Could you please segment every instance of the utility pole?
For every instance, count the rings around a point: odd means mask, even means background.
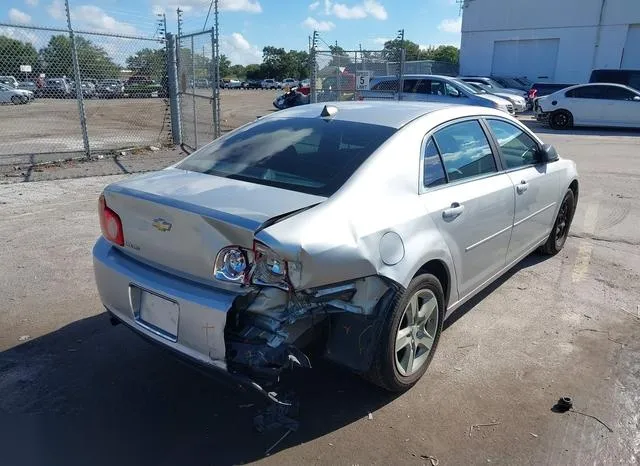
[[[316,87],[317,81],[317,59],[316,57],[319,34],[317,30],[314,30],[311,42],[310,55],[310,87],[311,103],[317,103],[317,91]]]
[[[159,13],[158,15],[157,13],[158,19],[158,30],[160,34],[161,38],[166,40],[167,27],[166,18],[166,14],[164,13]]]

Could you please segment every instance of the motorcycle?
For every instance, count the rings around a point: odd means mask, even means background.
[[[277,97],[273,102],[274,107],[279,110],[280,110],[297,106],[307,104],[310,102],[309,96],[304,94],[299,91],[297,87],[293,87],[287,91],[283,94]]]

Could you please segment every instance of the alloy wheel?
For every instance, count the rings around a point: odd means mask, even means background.
[[[427,289],[421,289],[414,294],[409,301],[400,320],[395,343],[395,362],[397,371],[403,376],[407,377],[417,372],[427,361],[435,340],[438,327],[438,302],[434,293]]]

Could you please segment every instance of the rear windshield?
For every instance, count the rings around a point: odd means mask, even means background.
[[[364,161],[385,141],[396,132],[396,128],[354,122],[316,118],[277,118],[263,121],[219,139],[197,151],[178,165],[177,168],[317,195],[328,197],[337,191]]]

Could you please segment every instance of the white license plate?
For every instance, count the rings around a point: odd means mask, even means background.
[[[179,316],[179,305],[173,301],[139,288],[135,288],[139,297],[136,315],[136,321],[142,326],[152,331],[157,334],[173,341],[177,340]]]

